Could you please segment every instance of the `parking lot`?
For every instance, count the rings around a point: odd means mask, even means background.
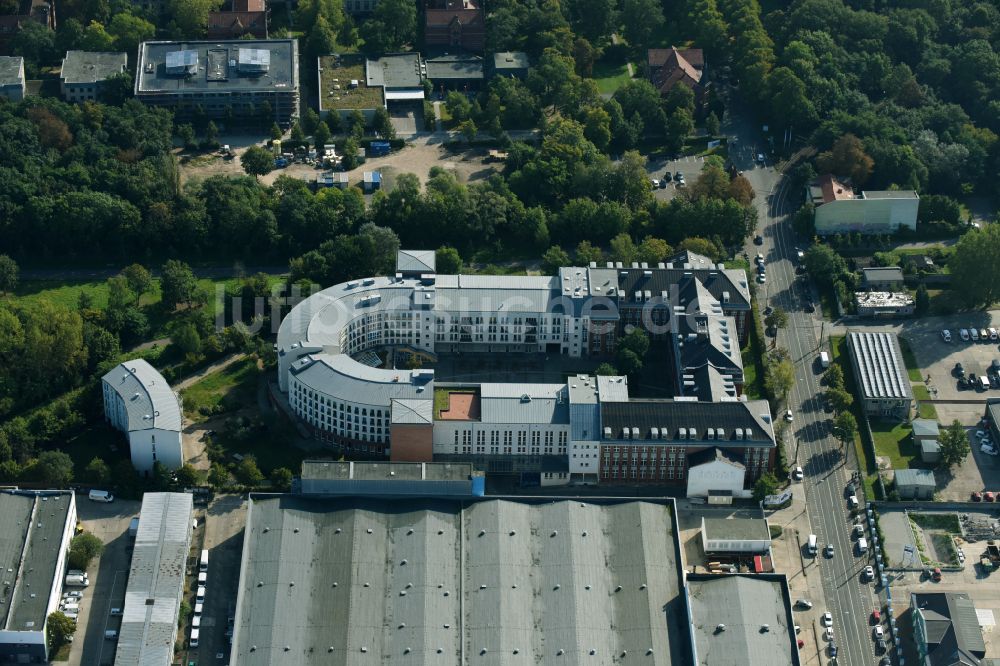
[[[197,570],[197,558],[201,548],[209,550],[208,581],[201,623],[199,648],[188,649],[188,662],[225,664],[229,654],[228,619],[235,615],[235,607],[246,516],[246,499],[240,495],[220,495],[207,508],[197,507],[196,513],[200,526],[194,540],[199,548],[192,548],[194,563],[193,569]],[[191,585],[189,605],[194,608],[194,595],[196,584]],[[178,638],[186,645],[190,634]]]
[[[101,557],[92,562],[88,570],[90,585],[85,588],[71,588],[85,591],[81,602],[76,634],[70,650],[69,661],[70,665],[110,665],[114,661],[116,642],[105,639],[105,630],[118,630],[121,618],[110,616],[111,608],[123,608],[132,550],[127,531],[131,518],[138,515],[141,503],[137,501],[119,499],[111,503],[90,502],[85,494],[77,494],[77,512],[84,529],[101,539],[105,546]]]
[[[1000,383],[988,390],[963,389],[959,386],[959,376],[955,372],[956,364],[960,362],[966,374],[973,373],[978,376],[985,374],[996,358],[1000,363],[1000,341],[963,341],[958,332],[963,328],[982,328],[1000,327],[1000,317],[994,317],[989,313],[972,313],[963,318],[953,317],[937,317],[911,321],[903,324],[901,334],[908,341],[921,370],[933,397],[943,400],[959,400],[984,403],[987,397],[1000,397]],[[942,336],[942,330],[950,330],[952,342],[945,342]]]

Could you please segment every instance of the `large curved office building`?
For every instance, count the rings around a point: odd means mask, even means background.
[[[745,468],[745,486],[774,464],[774,435],[767,403],[742,398],[743,368],[739,351],[750,317],[750,295],[745,272],[727,269],[693,253],[682,253],[669,263],[568,267],[555,276],[437,275],[433,251],[399,251],[395,275],[349,281],[320,291],[297,305],[283,321],[278,332],[279,384],[291,407],[316,437],[349,451],[409,461],[466,460],[489,472],[535,475],[542,484],[569,481],[687,483],[688,455],[717,448],[728,462]],[[536,354],[540,363],[558,356],[597,360],[613,357],[617,339],[636,325],[650,331],[654,342],[672,350],[665,371],[671,379],[674,398],[651,400],[630,399],[626,378],[577,375],[556,383],[438,382],[432,369],[392,369],[402,357],[416,357],[431,364],[442,354],[459,366],[464,354]]]

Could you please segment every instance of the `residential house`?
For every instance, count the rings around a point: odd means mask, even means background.
[[[268,39],[268,13],[265,0],[233,0],[226,9],[209,12],[208,21],[208,38],[222,40],[239,39],[249,35],[258,39]]]
[[[686,85],[695,93],[696,105],[700,107],[704,100],[705,92],[705,87],[702,82],[705,65],[704,53],[702,49],[693,48],[679,49],[675,47],[665,49],[649,49],[647,53],[647,67],[649,79],[654,86],[660,91],[661,96],[666,96],[675,85],[680,84]]]
[[[459,48],[472,52],[482,52],[485,46],[486,26],[485,13],[479,0],[427,0],[425,8],[425,24],[424,37],[425,45],[429,47],[447,47],[452,49]]]

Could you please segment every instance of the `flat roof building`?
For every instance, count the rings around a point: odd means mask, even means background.
[[[321,501],[289,496],[250,496],[231,657],[232,666],[348,664],[362,660],[377,663],[555,663],[561,655],[571,662],[612,663],[626,654],[645,664],[681,664],[686,653],[683,615],[672,503],[648,501],[586,501],[559,499],[535,502],[493,498],[468,502],[425,499],[399,501],[351,499]]]
[[[742,518],[738,517],[728,519],[702,518],[702,542],[705,553],[742,553],[765,554],[769,552],[771,543],[770,530],[767,520],[763,518]]]
[[[105,80],[114,75],[124,73],[127,67],[127,54],[123,52],[105,52],[67,51],[60,70],[60,90],[64,99],[69,102],[98,101]]]
[[[341,462],[325,460],[303,460],[299,491],[304,495],[442,496],[483,496],[485,476],[474,470],[472,464],[464,463],[353,462]]]
[[[0,661],[7,663],[48,663],[47,622],[49,614],[59,609],[67,552],[76,527],[76,510],[74,493],[66,491],[2,491],[0,495],[0,566],[5,573],[3,602],[0,606]]]
[[[260,120],[261,107],[267,102],[274,122],[287,127],[299,114],[298,41],[293,39],[251,40],[240,39],[227,41],[191,41],[185,42],[151,41],[140,44],[135,86],[135,97],[145,104],[170,108],[180,117],[187,118],[199,106],[209,118],[224,119],[230,116],[238,120]]]
[[[855,303],[858,316],[879,318],[909,316],[915,313],[915,299],[906,292],[890,292],[864,291],[855,293]]]
[[[24,60],[22,57],[0,56],[0,95],[14,102],[22,100],[25,94],[25,83]]]
[[[863,285],[866,289],[874,291],[900,291],[904,286],[904,275],[901,267],[895,266],[887,267],[868,267],[862,269]]]
[[[895,488],[901,499],[909,499],[928,500],[933,498],[936,487],[934,471],[926,469],[900,469],[894,471],[894,482]]]
[[[874,416],[903,418],[908,417],[913,398],[913,394],[904,363],[902,351],[897,337],[894,333],[878,332],[848,332],[848,343],[855,380],[863,406],[867,414]]]
[[[179,398],[159,372],[142,358],[121,363],[103,376],[102,383],[105,417],[113,427],[125,433],[128,438],[132,463],[136,470],[147,475],[151,472],[155,463],[160,462],[169,469],[178,469],[184,462],[182,439],[183,420]]]
[[[428,78],[437,90],[459,90],[464,91],[477,90],[481,87],[485,77],[483,58],[477,55],[460,53],[456,54],[446,53],[438,56],[425,58],[424,62],[427,80]]]
[[[686,598],[690,621],[691,638],[695,666],[715,666],[734,664],[745,666],[799,666],[800,662],[794,627],[789,590],[785,575],[720,575],[688,574],[686,578]]]
[[[522,79],[526,78],[530,65],[530,60],[528,56],[525,52],[515,51],[507,51],[494,53],[492,61],[492,76],[504,76]]]
[[[194,497],[188,493],[147,493],[143,497],[126,590],[124,607],[114,666],[170,666],[173,662],[181,600],[183,596],[187,559],[191,544],[191,523]]]

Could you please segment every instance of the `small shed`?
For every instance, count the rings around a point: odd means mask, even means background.
[[[895,472],[895,483],[896,489],[901,499],[933,499],[936,486],[934,475],[931,470],[917,469],[903,469]]]
[[[702,543],[705,553],[720,553],[765,554],[769,552],[771,543],[770,531],[766,518],[734,518],[730,519],[710,518],[702,518]]]
[[[317,189],[332,187],[345,190],[348,186],[348,177],[346,172],[339,172],[328,171],[316,175],[316,185]]]
[[[939,425],[936,420],[928,419],[914,419],[911,423],[914,442],[917,443],[929,440],[939,440]]]
[[[919,447],[921,460],[926,463],[936,463],[940,462],[940,445],[939,441],[935,439],[931,440],[921,440],[918,444]]]
[[[363,190],[368,193],[381,189],[381,173],[378,171],[363,172]]]

